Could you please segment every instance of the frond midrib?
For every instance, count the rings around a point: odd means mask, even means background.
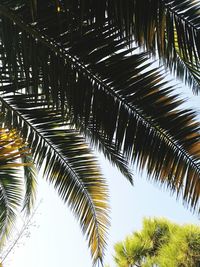
[[[13,108],[11,104],[10,106],[2,97],[0,97],[0,101],[9,109],[10,109],[15,113],[16,113],[18,117],[19,117],[31,128],[32,128],[43,141],[48,144],[49,147],[53,150],[55,154],[57,154],[64,164],[68,166],[71,172],[72,174],[73,172],[73,177],[76,177],[76,182],[81,186],[82,190],[88,201],[94,217],[95,219],[95,227],[98,234],[97,238],[98,240],[98,251],[101,251],[100,244],[99,240],[100,240],[99,230],[99,226],[98,217],[94,207],[95,206],[91,197],[87,191],[83,184],[80,180],[77,173],[76,173],[71,165],[63,156],[53,145],[49,140],[48,138],[43,136],[37,129],[37,128],[32,125],[28,120],[24,118],[22,114]]]
[[[137,108],[126,101],[123,97],[118,94],[108,85],[99,77],[95,74],[90,71],[84,63],[80,62],[80,60],[75,56],[68,54],[66,50],[54,41],[47,36],[34,29],[30,26],[26,25],[22,20],[7,8],[1,5],[0,6],[0,12],[8,18],[15,22],[15,23],[29,34],[30,34],[40,42],[46,46],[52,51],[59,55],[70,63],[75,64],[78,71],[82,70],[85,76],[92,80],[102,87],[110,94],[118,99],[120,102],[125,104],[127,108],[131,110],[146,124],[152,129],[157,132],[167,140],[169,144],[171,144],[174,148],[179,150],[189,162],[191,162],[192,166],[200,173],[200,167],[183,148],[174,141],[165,131],[161,129],[150,120],[143,115]],[[2,7],[2,12],[1,10]]]

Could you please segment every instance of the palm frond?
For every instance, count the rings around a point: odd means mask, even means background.
[[[93,258],[94,264],[99,260],[102,261],[106,242],[106,234],[109,223],[108,219],[107,188],[105,181],[100,172],[96,161],[85,143],[83,138],[71,127],[71,124],[64,123],[61,111],[50,108],[49,104],[41,98],[36,101],[28,96],[20,95],[3,99],[3,107],[7,113],[5,119],[8,125],[15,127],[19,130],[24,139],[30,144],[35,162],[39,169],[44,165],[44,176],[55,188],[60,196],[69,206],[80,223],[83,233],[86,234]]]
[[[73,114],[73,119],[78,127],[81,120],[86,132],[89,128],[92,133],[100,136],[104,140],[115,147],[115,151],[122,154],[132,162],[136,162],[141,169],[147,167],[149,176],[160,183],[166,185],[170,190],[182,195],[185,202],[198,210],[200,181],[199,176],[199,125],[195,119],[195,114],[190,110],[181,110],[180,105],[182,101],[172,94],[173,88],[167,85],[163,75],[156,68],[152,69],[147,53],[131,53],[135,49],[128,48],[129,42],[126,38],[121,38],[121,31],[107,24],[95,30],[93,25],[82,27],[81,32],[77,30],[64,31],[62,34],[55,30],[55,20],[48,24],[38,22],[37,27],[32,27],[23,22],[19,17],[9,11],[7,17],[15,22],[14,30],[22,47],[29,49],[27,55],[18,52],[17,55],[22,55],[22,62],[31,62],[30,58],[34,58],[34,66],[28,68],[28,75],[32,85],[26,88],[28,93],[31,87],[35,95],[40,83],[47,100],[51,99],[56,107],[61,107],[61,112]],[[20,57],[18,67],[26,78],[27,74],[23,70],[24,64],[20,65]],[[15,81],[13,81],[12,89],[16,90]],[[5,46],[5,55],[9,54]],[[66,101],[68,109],[64,108]],[[14,47],[16,43],[11,40]],[[33,70],[37,68],[37,73]]]
[[[23,201],[23,205],[22,210],[24,210],[29,216],[34,206],[36,195],[37,182],[36,179],[37,175],[37,171],[34,164],[33,165],[33,160],[32,155],[27,155],[26,157],[22,158],[22,162],[24,163],[24,171],[23,176],[25,189],[25,193]]]
[[[21,206],[24,195],[22,173],[22,168],[27,168],[32,171],[33,167],[33,164],[30,159],[29,162],[22,162],[22,159],[26,160],[25,159],[30,156],[30,149],[27,148],[23,140],[19,136],[15,129],[9,130],[5,128],[1,128],[0,131],[0,246],[3,246],[11,231],[15,221],[16,214]],[[26,189],[27,194],[26,201],[24,208],[27,209],[29,205],[29,203],[34,201],[35,191],[34,187],[31,186]],[[33,176],[31,180],[35,181],[35,176]]]
[[[41,86],[48,99],[53,98],[56,105],[58,105],[58,96],[61,100],[62,109],[65,104],[64,82],[60,84],[59,89],[56,79],[60,79],[64,78],[58,74],[53,61],[48,63],[49,59],[55,60],[56,64],[56,59],[51,57],[54,55],[50,53],[45,48],[48,43],[49,40],[47,36],[45,37],[30,27],[24,25],[20,19],[15,16],[19,24],[32,32],[33,36],[37,36],[38,40],[44,42],[44,47],[39,47],[37,41],[35,42],[32,38],[30,39],[24,32],[21,40],[17,36],[15,40],[11,40],[14,35],[21,35],[17,28],[13,28],[12,24],[9,20],[4,21],[3,24],[8,26],[6,32],[7,32],[6,36],[9,36],[8,40],[5,38],[4,47],[7,51],[11,51],[10,46],[14,47],[17,46],[17,48],[13,50],[14,55],[10,57],[10,52],[2,54],[4,64],[2,67],[1,76],[2,74],[1,80],[4,85],[0,90],[6,93],[10,93],[21,90],[27,93],[38,93],[38,86]],[[130,182],[133,183],[132,178],[132,174],[128,167],[128,164],[122,153],[116,153],[114,147],[105,140],[100,141],[100,136],[96,138],[87,130],[87,137],[93,142],[97,144],[97,146],[111,162],[115,166],[125,175]],[[51,47],[55,53],[60,53],[61,49],[52,44]],[[53,90],[49,90],[49,78]],[[70,62],[75,59],[69,56]],[[60,93],[57,92],[61,89],[62,89]]]
[[[133,175],[130,169],[129,168],[129,163],[127,159],[123,154],[122,152],[118,151],[116,151],[114,142],[110,143],[107,139],[101,137],[102,133],[100,135],[98,132],[94,132],[91,130],[82,128],[82,133],[87,136],[88,139],[90,144],[95,148],[93,149],[97,149],[101,152],[102,152],[106,159],[108,159],[110,163],[114,166],[118,168],[122,175],[127,178],[129,182],[133,185],[134,181],[133,180]]]
[[[81,98],[80,93],[85,82],[86,78],[79,70],[81,63],[77,67],[77,71],[68,69],[77,81],[75,86],[71,87],[73,91],[67,98],[69,104],[72,108],[74,113],[75,119],[88,118],[88,114],[92,114],[86,123],[86,127],[90,128],[94,133],[98,132],[106,140],[112,140],[115,144],[115,150],[122,151],[127,158],[137,162],[141,169],[147,167],[150,176],[162,183],[166,183],[172,191],[176,191],[178,194],[182,191],[184,199],[194,207],[199,204],[199,143],[200,139],[199,130],[199,125],[195,120],[195,114],[190,110],[180,111],[181,102],[177,97],[172,95],[173,88],[165,86],[164,77],[157,69],[148,69],[150,65],[146,53],[131,55],[128,49],[120,52],[123,46],[123,42],[114,38],[117,36],[109,34],[106,28],[104,33],[104,30],[87,32],[83,38],[73,42],[69,49],[71,55],[75,54],[90,70],[89,77],[93,82],[91,89],[88,84],[83,94],[88,98]],[[111,47],[115,55],[109,56],[104,51],[108,52]],[[189,192],[195,183],[197,192],[192,191],[192,196]]]
[[[199,78],[200,74],[199,65],[199,58],[200,54],[199,43],[200,38],[199,34],[200,24],[199,16],[200,10],[200,5],[198,0],[152,0],[148,1],[144,0],[125,0],[123,1],[103,0],[97,3],[91,0],[67,1],[46,1],[44,5],[43,0],[37,1],[37,6],[34,0],[30,1],[31,5],[27,4],[26,1],[21,0],[21,3],[14,1],[3,1],[4,5],[14,7],[18,6],[18,10],[27,23],[31,23],[33,19],[40,25],[40,19],[44,26],[51,27],[51,31],[56,31],[61,33],[68,29],[77,27],[81,28],[85,24],[92,24],[93,28],[103,26],[107,20],[110,25],[117,26],[122,35],[136,41],[138,45],[155,54],[157,51],[162,61],[173,71],[188,84],[192,86],[194,93],[199,93]],[[184,72],[179,71],[181,63],[181,68]],[[182,59],[180,63],[179,59]]]

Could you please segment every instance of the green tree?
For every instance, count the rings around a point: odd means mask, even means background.
[[[142,170],[146,168],[149,178],[164,186],[182,198],[184,202],[199,213],[200,164],[200,150],[199,125],[192,110],[183,108],[181,98],[174,93],[174,87],[167,82],[162,68],[152,65],[152,57],[159,57],[160,62],[176,76],[180,77],[197,93],[199,89],[199,30],[200,24],[199,13],[200,7],[198,2],[193,0],[176,1],[162,0],[125,0],[121,1],[105,0],[98,1],[90,0],[1,0],[0,9],[0,46],[1,64],[0,68],[2,109],[7,127],[15,127],[28,143],[32,151],[34,160],[39,170],[44,163],[44,177],[53,184],[63,200],[68,203],[81,225],[82,230],[86,234],[92,254],[94,263],[103,258],[108,222],[107,188],[89,149],[85,143],[85,138],[91,145],[99,150],[132,182],[132,177],[127,164],[134,163]]]
[[[183,266],[188,267],[197,267],[200,263],[200,227],[193,225],[182,225],[175,224],[165,219],[149,219],[145,218],[143,222],[143,227],[141,231],[135,232],[127,237],[124,241],[120,242],[115,245],[115,255],[114,259],[118,267],[131,267],[135,266],[146,267],[151,267],[155,266],[162,267],[179,267]]]

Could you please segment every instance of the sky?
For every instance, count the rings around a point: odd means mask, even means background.
[[[42,199],[37,211],[32,220],[32,224],[28,230],[28,237],[24,236],[9,255],[4,263],[4,267],[53,267],[57,266],[62,267],[92,267],[90,254],[87,248],[87,244],[79,228],[78,224],[69,210],[56,195],[52,187],[43,182],[39,186],[39,195],[38,200]],[[111,228],[109,232],[108,245],[106,252],[105,263],[109,263],[110,267],[114,267],[113,256],[114,255],[113,246],[116,242],[124,239],[130,233],[141,228],[142,220],[145,217],[152,217],[154,216],[165,217],[177,223],[199,223],[197,215],[193,215],[190,211],[183,207],[181,201],[177,201],[176,198],[171,196],[170,193],[160,189],[156,185],[146,181],[146,179],[135,173],[134,178],[134,186],[131,186],[122,175],[101,157],[100,160],[103,172],[109,183],[110,195],[110,202],[112,210],[111,215]]]
[[[41,180],[38,187],[38,202],[42,201],[39,205],[28,229],[8,256],[4,263],[4,267],[86,267],[92,267],[92,263],[89,250],[87,248],[87,242],[82,234],[78,224],[68,208],[59,198],[52,187],[47,184],[44,180],[40,179]],[[115,266],[113,259],[114,252],[113,247],[115,243],[122,240],[132,232],[141,229],[143,217],[165,217],[174,222],[182,224],[189,223],[199,224],[199,218],[189,210],[183,206],[181,200],[178,200],[168,192],[160,188],[156,185],[146,180],[145,172],[139,173],[133,169],[134,179],[134,186],[131,186],[127,180],[100,155],[99,158],[102,171],[108,182],[110,194],[111,218],[111,227],[109,231],[107,251],[106,249],[104,262],[111,267]],[[190,102],[191,106],[199,110],[200,96],[192,98]]]

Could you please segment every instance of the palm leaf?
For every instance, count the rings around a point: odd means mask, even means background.
[[[58,91],[56,90],[62,89],[59,96],[62,101],[61,106],[65,105],[64,101],[65,97],[64,88],[64,84],[61,84],[59,89],[58,86],[56,79],[60,79],[64,78],[57,75],[57,69],[54,67],[57,59],[53,58],[51,64],[42,64],[48,61],[48,57],[53,55],[49,55],[49,52],[42,49],[31,39],[25,34],[19,39],[17,37],[11,40],[13,35],[17,36],[17,28],[13,27],[9,20],[2,23],[10,26],[6,28],[6,36],[12,37],[5,40],[5,45],[6,51],[11,51],[10,46],[17,47],[14,51],[14,55],[12,57],[9,52],[3,55],[2,53],[4,65],[3,64],[1,72],[2,76],[1,80],[4,85],[1,89],[5,93],[13,92],[17,90],[26,90],[27,93],[38,93],[38,86],[41,86],[48,99],[52,97],[57,106],[58,104]],[[96,138],[87,130],[87,136],[91,142],[97,144],[98,149],[103,152],[113,165],[117,167],[127,178],[132,184],[132,174],[128,167],[128,164],[122,153],[116,153],[114,147],[105,140],[101,140],[100,136]],[[46,39],[30,27],[25,26],[20,20],[20,19],[14,16],[21,25],[24,25],[26,29],[28,29],[42,41],[44,41],[44,46],[48,45]],[[60,48],[58,49],[53,45],[50,46],[54,51],[60,53]],[[49,89],[49,79],[51,80],[52,92]],[[39,66],[41,66],[41,74],[40,70]],[[17,59],[17,65],[15,64]],[[20,50],[20,45],[22,46]]]
[[[184,202],[189,204],[198,210],[199,196],[199,125],[195,119],[195,114],[190,110],[180,110],[181,101],[172,94],[173,88],[166,85],[162,74],[156,69],[152,69],[147,54],[143,53],[131,53],[133,49],[128,48],[129,42],[125,38],[121,38],[121,32],[108,24],[95,30],[93,26],[82,27],[81,31],[66,31],[61,34],[55,30],[55,20],[48,24],[38,22],[37,28],[29,27],[15,15],[9,11],[6,16],[15,22],[14,30],[22,47],[30,48],[28,55],[21,53],[23,58],[22,62],[31,62],[30,58],[34,58],[34,65],[30,67],[29,76],[33,85],[26,88],[28,93],[31,87],[35,95],[40,83],[47,99],[52,99],[55,106],[60,107],[63,114],[68,113],[73,114],[73,120],[80,128],[80,120],[83,128],[97,136],[114,146],[117,153],[123,153],[126,158],[132,162],[136,162],[141,169],[147,167],[149,176],[161,184],[165,184],[171,191],[183,196]],[[19,57],[18,71],[23,72],[24,64],[20,65]],[[7,66],[15,67],[7,56]],[[12,82],[12,89],[16,90],[15,81]],[[64,107],[67,100],[67,109]],[[5,54],[9,56],[7,49]],[[15,48],[15,43],[11,41]],[[37,73],[33,70],[37,68]]]
[[[95,265],[98,260],[102,261],[106,242],[106,235],[108,224],[108,216],[107,212],[108,208],[107,199],[107,187],[103,178],[100,173],[98,166],[93,156],[85,143],[83,138],[71,127],[71,124],[64,123],[61,111],[48,107],[48,103],[41,98],[36,102],[34,98],[32,99],[26,96],[21,95],[7,98],[3,100],[3,107],[7,113],[5,119],[9,127],[13,126],[20,130],[22,136],[30,144],[35,162],[39,169],[44,165],[44,176],[53,185],[60,196],[70,207],[80,223],[82,230],[86,235]]]
[[[28,149],[23,141],[16,132],[16,130],[9,130],[5,128],[1,128],[0,131],[0,246],[3,246],[5,242],[11,231],[15,221],[16,214],[21,206],[22,201],[24,197],[22,173],[19,172],[22,168],[32,171],[34,170],[33,163],[31,162],[30,153],[30,149]],[[31,206],[30,203],[33,203],[35,198],[35,188],[34,184],[35,180],[35,175],[32,175],[31,180],[32,182],[30,187],[25,186],[26,190],[26,201],[24,204],[25,209],[29,210]],[[29,162],[26,162],[27,157],[29,157]],[[24,159],[24,163],[20,161]],[[31,179],[26,179],[28,181]]]
[[[192,87],[195,93],[199,93],[199,79],[200,75],[199,68],[199,57],[200,53],[199,46],[199,33],[200,23],[199,16],[200,8],[199,1],[195,0],[176,0],[171,1],[167,0],[153,0],[149,1],[141,0],[126,0],[122,1],[104,0],[97,2],[85,0],[73,1],[47,1],[44,6],[44,1],[38,1],[37,6],[35,1],[30,1],[32,5],[27,5],[26,1],[3,1],[4,5],[12,7],[21,7],[21,13],[27,22],[32,22],[33,19],[39,22],[41,18],[44,24],[45,15],[48,20],[46,26],[52,26],[51,30],[59,32],[64,25],[66,31],[66,23],[62,23],[64,18],[72,29],[74,26],[82,28],[83,24],[88,23],[93,24],[93,27],[98,27],[104,25],[107,19],[110,25],[117,25],[121,33],[131,39],[135,39],[138,45],[154,53],[158,53],[162,61],[179,77]],[[6,13],[2,5],[2,13]],[[26,14],[30,11],[30,17]]]
[[[199,189],[199,124],[196,123],[194,115],[191,110],[182,111],[179,107],[180,103],[176,96],[171,95],[173,88],[167,87],[163,81],[163,76],[156,69],[144,71],[150,66],[148,59],[145,54],[139,54],[131,55],[129,50],[119,52],[122,48],[123,41],[116,40],[113,33],[113,42],[106,28],[104,33],[103,29],[97,32],[87,32],[83,38],[73,42],[70,49],[70,54],[74,54],[83,61],[85,66],[89,66],[90,70],[90,79],[94,82],[91,89],[88,84],[84,94],[88,96],[84,101],[78,93],[83,89],[79,85],[84,84],[85,78],[79,70],[80,65],[76,67],[78,72],[74,71],[74,78],[78,76],[76,85],[72,87],[73,91],[68,98],[69,103],[73,108],[75,118],[85,118],[88,113],[92,113],[92,117],[86,122],[86,126],[90,128],[94,133],[98,132],[106,140],[113,140],[116,150],[121,151],[130,159],[137,162],[141,168],[147,166],[149,174],[160,182],[166,183],[172,191],[175,190],[178,194],[182,191],[185,200],[198,208]],[[196,193],[192,196],[189,192],[192,187],[190,183],[196,184]],[[110,46],[115,51],[115,55],[109,57],[104,51],[109,51]],[[85,107],[85,101],[91,105]],[[92,97],[89,100],[88,94]]]
[[[34,165],[33,164],[33,160],[32,155],[27,155],[26,157],[22,158],[22,162],[24,163],[24,172],[23,179],[24,177],[25,194],[23,202],[23,206],[22,209],[28,214],[26,215],[30,215],[31,212],[35,202],[36,192],[37,184],[36,179],[37,175],[37,171]],[[29,164],[32,163],[31,165]]]

